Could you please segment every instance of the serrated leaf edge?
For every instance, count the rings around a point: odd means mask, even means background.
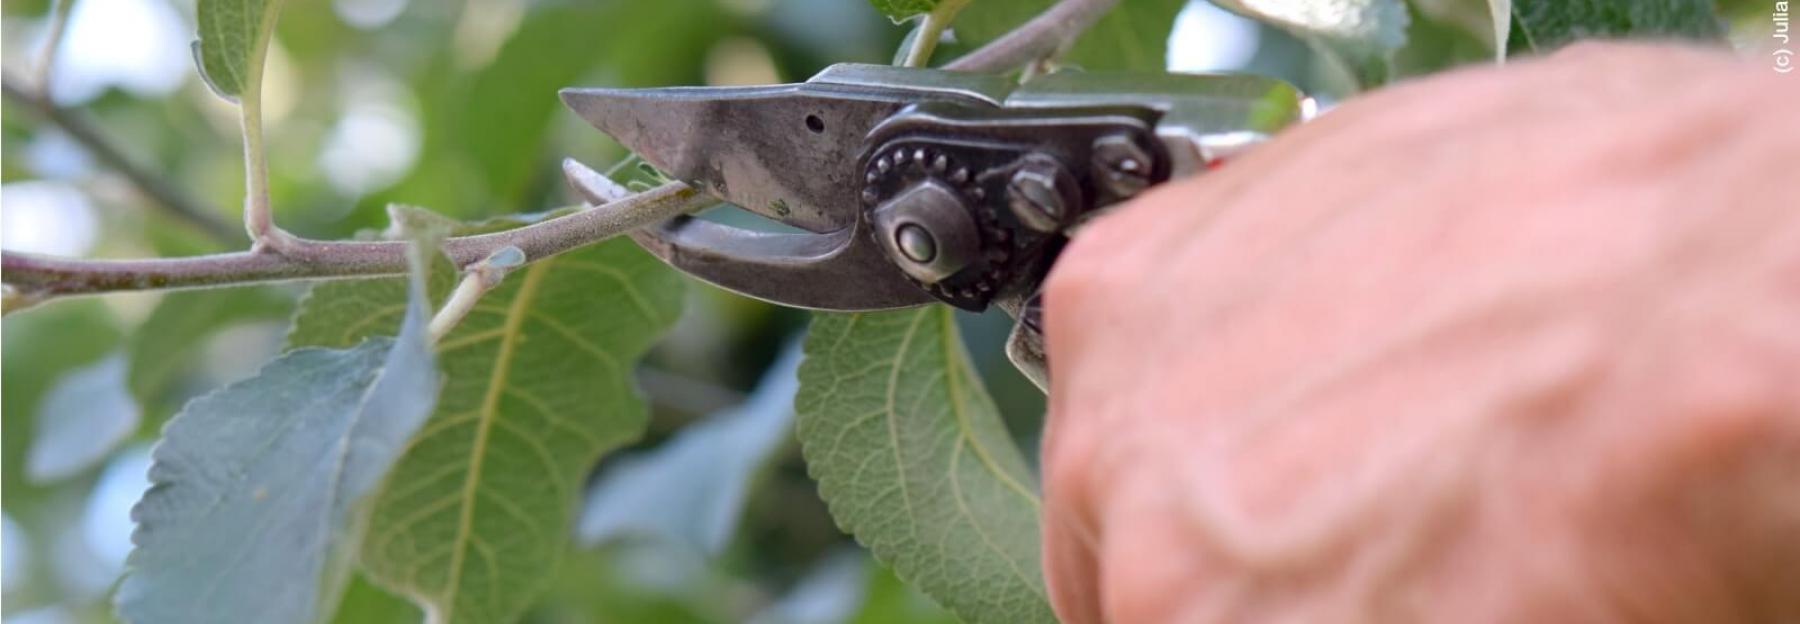
[[[957,423],[959,435],[952,466],[964,446],[974,448],[984,467],[1008,488],[1026,500],[1034,511],[1042,508],[1041,500],[1033,490],[1020,483],[995,463],[989,450],[973,437],[968,414],[959,400],[964,394],[956,378],[966,375],[967,354],[957,335],[952,318],[943,318],[939,320],[941,347],[946,351],[945,383],[947,392],[952,398],[950,409]],[[870,550],[878,560],[890,567],[898,578],[909,585],[920,586],[921,579],[912,571],[893,565],[898,556],[892,550],[894,545],[884,541],[866,539],[846,517],[839,493],[845,484],[840,476],[822,475],[817,468],[817,445],[804,443],[808,436],[800,435],[802,452],[809,476],[817,483],[835,524]],[[943,306],[930,306],[917,313],[889,364],[886,417],[891,445],[897,465],[904,466],[904,458],[900,456],[895,405],[899,373],[920,325],[933,314],[948,316],[952,312]],[[1022,570],[1019,561],[995,546],[982,529],[974,528],[982,540],[1014,570],[1016,576],[1048,605],[1048,597],[1041,579]],[[865,314],[853,314],[831,350],[835,350]],[[957,494],[957,505],[964,518],[974,517],[960,496],[960,484],[952,477],[951,486]],[[909,509],[911,505],[903,479],[899,488]],[[811,420],[803,414],[796,426],[807,429]],[[908,524],[916,534],[917,524]],[[815,356],[809,348],[806,358]]]

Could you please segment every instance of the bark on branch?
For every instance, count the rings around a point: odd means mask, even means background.
[[[300,279],[317,279],[402,274],[407,270],[406,243],[398,241],[322,241],[297,239],[281,250],[267,249],[177,258],[125,259],[76,259],[15,252],[0,253],[0,267],[6,284],[25,297],[39,300],[57,296],[136,290],[198,288]],[[527,263],[586,245],[718,202],[682,183],[672,182],[648,191],[576,213],[506,231],[447,239],[443,248],[459,268],[482,259],[504,246],[515,246],[525,252]]]

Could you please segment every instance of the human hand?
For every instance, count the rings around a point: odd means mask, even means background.
[[[1334,621],[1794,621],[1800,618],[1800,201],[1792,168],[1800,159],[1800,83],[1711,51],[1644,45],[1582,45],[1549,58],[1406,83],[1352,101],[1208,175],[1168,184],[1081,230],[1047,282],[1045,321],[1053,384],[1045,443],[1045,563],[1056,610],[1067,622]]]

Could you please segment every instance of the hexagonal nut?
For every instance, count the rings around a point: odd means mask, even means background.
[[[1123,134],[1111,134],[1096,139],[1092,145],[1091,162],[1095,179],[1110,192],[1120,198],[1127,198],[1135,195],[1149,186],[1153,157],[1128,136]]]

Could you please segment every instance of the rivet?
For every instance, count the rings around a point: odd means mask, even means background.
[[[936,242],[925,228],[915,223],[907,223],[900,226],[894,234],[896,247],[910,260],[920,263],[930,263],[937,255]]]

